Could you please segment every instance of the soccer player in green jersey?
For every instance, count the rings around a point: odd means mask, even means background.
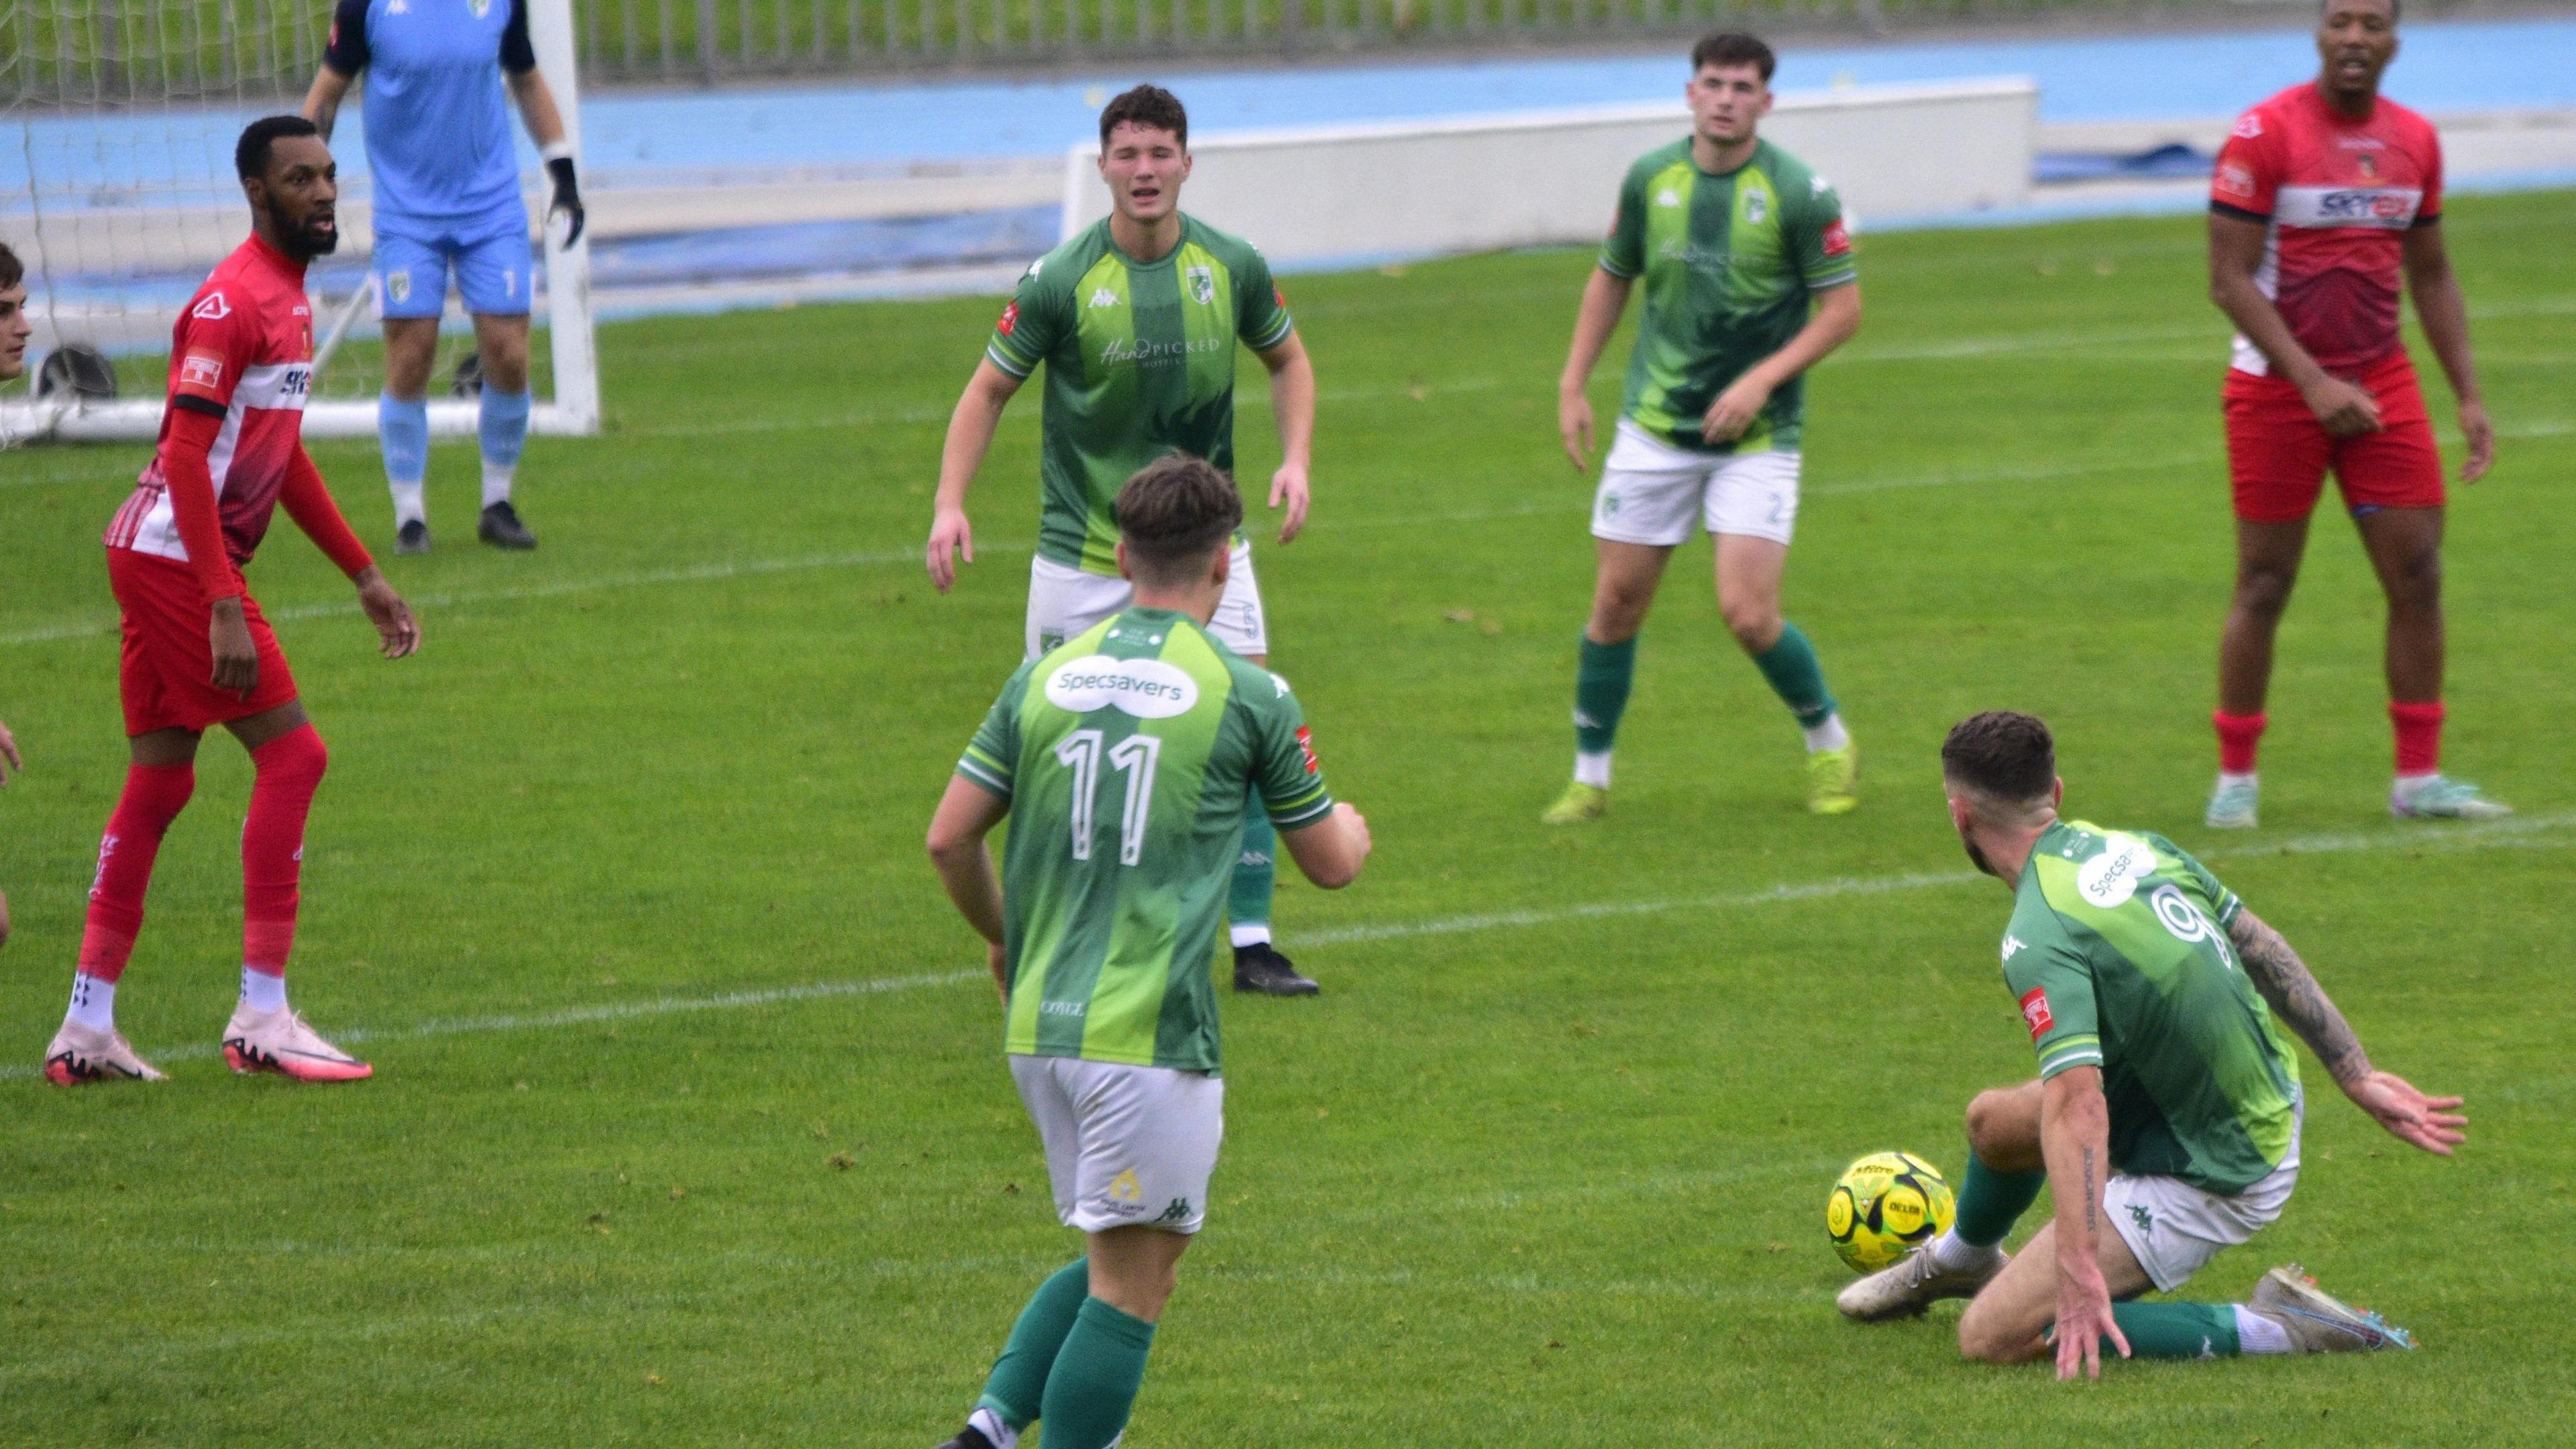
[[[1305,525],[1315,398],[1313,371],[1266,263],[1252,245],[1182,214],[1176,202],[1190,168],[1185,109],[1170,92],[1144,84],[1114,98],[1100,115],[1100,173],[1111,194],[1111,215],[1031,264],[949,422],[927,555],[928,572],[942,593],[953,585],[957,557],[973,562],[973,539],[964,501],[1009,398],[1042,363],[1046,370],[1041,459],[1042,511],[1025,625],[1026,657],[1035,658],[1126,606],[1130,589],[1115,569],[1115,494],[1134,471],[1176,448],[1232,473],[1236,342],[1251,348],[1267,368],[1284,460],[1271,479],[1270,505],[1284,510],[1278,541],[1289,543]],[[1248,827],[1229,906],[1237,990],[1304,996],[1318,990],[1271,943],[1275,841],[1258,813]],[[1266,663],[1270,646],[1249,543],[1233,543],[1229,589],[1210,626],[1217,637],[1254,663]]]
[[[2102,1352],[2170,1359],[2413,1346],[2406,1333],[2324,1294],[2293,1265],[2266,1273],[2245,1303],[2127,1302],[2151,1288],[2172,1294],[2224,1247],[2242,1243],[2281,1214],[2298,1177],[2304,1095],[2282,1022],[2306,1041],[2348,1097],[2400,1140],[2444,1156],[2465,1139],[2460,1097],[2432,1098],[2372,1063],[2351,1028],[2286,941],[2194,859],[2162,837],[2059,820],[2063,791],[2047,726],[2032,716],[2000,710],[1971,717],[1952,729],[1941,751],[1950,815],[1973,863],[2012,887],[2016,905],[2001,946],[2003,972],[2038,1052],[2039,1080],[1979,1094],[1966,1113],[1971,1150],[1953,1227],[1900,1263],[1851,1284],[1837,1300],[1845,1315],[1869,1321],[1920,1313],[1938,1297],[1973,1297],[1957,1329],[1964,1356],[2003,1364],[2054,1355],[2060,1379],[2099,1371]],[[2013,1257],[2000,1242],[2049,1177],[2057,1180],[2055,1216]]]
[[[1228,648],[1210,627],[1229,589],[1241,498],[1225,473],[1197,458],[1173,456],[1146,467],[1118,493],[1113,563],[1133,585],[1133,602],[1017,670],[959,763],[931,827],[928,844],[952,901],[986,941],[1005,1003],[1005,1050],[1024,1102],[1039,1128],[1060,1220],[1088,1234],[1087,1255],[1045,1281],[1023,1310],[966,1426],[944,1449],[1012,1449],[1031,1421],[1043,1420],[1045,1449],[1104,1449],[1122,1434],[1179,1258],[1204,1219],[1224,1100],[1211,957],[1248,806],[1254,798],[1307,878],[1329,890],[1355,880],[1372,846],[1365,820],[1329,795],[1289,685]],[[1013,821],[998,882],[984,838],[1007,814]]]
[[[1780,611],[1779,592],[1798,501],[1804,372],[1858,330],[1862,301],[1838,198],[1828,182],[1756,133],[1772,102],[1773,52],[1753,36],[1720,32],[1698,42],[1686,91],[1694,133],[1637,161],[1622,184],[1615,221],[1584,293],[1559,391],[1562,444],[1578,471],[1588,471],[1594,424],[1587,382],[1641,276],[1646,296],[1614,443],[1606,459],[1592,515],[1598,562],[1595,596],[1580,647],[1574,717],[1577,745],[1573,782],[1542,818],[1553,825],[1595,818],[1606,810],[1615,735],[1631,689],[1637,637],[1670,555],[1700,521],[1713,536],[1716,594],[1728,628],[1799,721],[1809,752],[1809,808],[1834,815],[1854,808],[1857,755],[1811,643]]]

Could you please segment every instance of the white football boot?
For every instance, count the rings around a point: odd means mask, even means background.
[[[2321,1291],[2296,1263],[2273,1269],[2259,1281],[2247,1305],[2248,1310],[2280,1324],[2299,1353],[2359,1351],[2417,1347],[2409,1333],[2386,1322],[2378,1313],[2355,1309]]]
[[[45,1078],[61,1087],[120,1080],[163,1081],[167,1075],[141,1058],[119,1032],[101,1031],[67,1019],[48,1047],[44,1067]]]
[[[265,1012],[239,1005],[223,1034],[223,1054],[234,1073],[276,1072],[304,1082],[338,1082],[364,1079],[372,1074],[372,1067],[336,1048],[313,1031],[296,1012],[286,1008]]]
[[[1845,1316],[1864,1323],[1918,1315],[1939,1299],[1972,1297],[2005,1268],[2011,1256],[1999,1247],[1990,1248],[1985,1265],[1965,1271],[1943,1268],[1927,1243],[1890,1267],[1858,1279],[1838,1293],[1835,1305]]]
[[[2401,818],[2486,820],[2513,814],[2511,807],[2485,797],[2476,785],[2437,774],[2393,783],[2389,803],[2391,815]]]

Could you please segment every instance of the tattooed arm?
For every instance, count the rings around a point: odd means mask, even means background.
[[[2446,1155],[2465,1138],[2461,1097],[2430,1098],[2398,1076],[2375,1069],[2353,1030],[2286,939],[2248,909],[2241,909],[2227,929],[2247,976],[2272,1010],[2309,1046],[2347,1096],[2394,1135],[2426,1151]]]
[[[2113,1319],[2111,1295],[2098,1261],[2098,1240],[2109,1227],[2103,1220],[2102,1192],[2109,1176],[2107,1105],[2098,1066],[2077,1066],[2058,1071],[2043,1083],[2041,1145],[2050,1180],[2057,1186],[2054,1226],[2058,1279],[2058,1302],[2053,1340],[2059,1379],[2066,1380],[2083,1373],[2098,1378],[2105,1340],[2125,1358],[2131,1349]]]

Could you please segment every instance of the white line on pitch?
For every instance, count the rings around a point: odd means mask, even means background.
[[[1296,940],[1308,947],[1453,934],[1517,926],[1547,925],[1586,919],[1716,909],[1967,884],[1983,878],[1971,872],[1954,871],[1788,883],[1748,893],[1645,901],[1598,903],[1301,933]],[[986,979],[986,972],[970,970],[892,978],[832,982],[570,1008],[549,1012],[435,1020],[409,1027],[348,1029],[334,1033],[343,1042],[387,1041],[532,1030],[825,999],[886,994]],[[2427,827],[2371,834],[2322,834],[2200,852],[2207,859],[2401,850],[2477,849],[2559,844],[2531,839],[2576,823],[2576,812],[2451,827]],[[146,1053],[163,1061],[187,1061],[215,1056],[217,1046],[201,1043]],[[0,1081],[36,1076],[39,1067],[0,1065]]]

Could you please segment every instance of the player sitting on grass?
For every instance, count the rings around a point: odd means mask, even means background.
[[[952,901],[982,937],[1006,1006],[1005,1049],[1022,1099],[1039,1129],[1060,1221],[1089,1235],[1086,1255],[1044,1282],[1022,1312],[966,1426],[945,1449],[1010,1449],[1031,1422],[1043,1419],[1045,1449],[1104,1449],[1122,1435],[1178,1260],[1202,1222],[1221,1132],[1223,1093],[1211,959],[1250,799],[1257,797],[1299,868],[1320,887],[1340,888],[1357,877],[1372,844],[1363,818],[1329,796],[1287,683],[1228,650],[1206,627],[1225,595],[1241,501],[1229,477],[1202,460],[1175,454],[1142,470],[1116,494],[1116,566],[1133,584],[1133,602],[1015,671],[961,760],[931,825],[928,846]],[[1014,817],[998,882],[984,838],[1006,815]]]
[[[1809,808],[1823,815],[1854,809],[1857,756],[1811,643],[1780,614],[1779,594],[1799,496],[1804,372],[1856,333],[1861,317],[1860,292],[1838,198],[1826,180],[1756,134],[1771,105],[1774,54],[1753,36],[1721,32],[1695,46],[1686,90],[1693,135],[1643,156],[1626,174],[1612,228],[1585,289],[1560,385],[1560,438],[1577,471],[1587,470],[1594,429],[1586,384],[1640,276],[1646,293],[1622,411],[1594,502],[1597,589],[1578,654],[1575,777],[1542,820],[1557,825],[1595,818],[1606,810],[1614,738],[1630,692],[1638,635],[1671,554],[1701,522],[1712,536],[1717,597],[1727,626],[1802,727],[1809,754]]]
[[[2297,1030],[2351,1099],[2399,1139],[2443,1156],[2464,1139],[2461,1098],[2432,1098],[2372,1064],[2352,1030],[2286,941],[2189,856],[2159,836],[2110,831],[2057,818],[2063,791],[2047,726],[2032,716],[1997,710],[1955,726],[1941,752],[1951,816],[1973,863],[2013,888],[2017,902],[2002,944],[2003,971],[2038,1049],[2039,1080],[1979,1094],[1967,1111],[1971,1155],[1953,1227],[1899,1264],[1855,1282],[1837,1298],[1843,1313],[1868,1322],[1919,1313],[1938,1297],[1973,1297],[1957,1330],[1964,1356],[2004,1364],[2055,1354],[2060,1378],[2098,1371],[2104,1341],[2126,1356],[2196,1358],[2413,1346],[2406,1334],[2317,1290],[2294,1265],[2266,1273],[2247,1303],[2126,1302],[2151,1288],[2174,1293],[2224,1247],[2245,1242],[2280,1214],[2297,1180],[2303,1097],[2290,1049],[2273,1016]],[[2014,1257],[1999,1245],[2048,1177],[2057,1180],[2055,1217]]]
[[[329,759],[273,634],[241,576],[279,507],[350,577],[388,660],[413,653],[421,635],[412,614],[350,530],[299,439],[314,355],[305,266],[336,247],[336,165],[314,125],[297,117],[266,117],[247,126],[236,147],[237,171],[253,217],[253,235],[216,268],[179,318],[170,355],[167,400],[156,454],[105,533],[108,577],[120,608],[123,640],[120,689],[132,763],[101,841],[69,1012],[46,1054],[45,1075],[59,1085],[162,1078],[114,1029],[113,998],[137,936],[158,847],[195,790],[194,762],[204,730],[222,723],[248,751],[255,772],[240,846],[244,891],[241,997],[221,1042],[235,1072],[275,1071],[307,1082],[363,1079],[372,1069],[321,1039],[287,1004],[284,973],[295,931],[306,818]]]

